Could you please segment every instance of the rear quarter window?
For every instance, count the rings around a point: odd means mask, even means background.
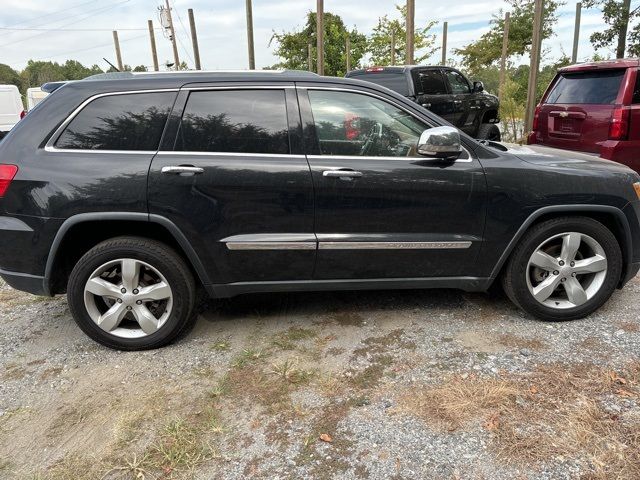
[[[545,103],[550,104],[611,104],[615,103],[625,71],[624,69],[616,69],[614,70],[584,72],[571,72],[559,74],[556,82],[546,99]]]
[[[151,93],[120,94],[104,96],[95,99],[85,106],[70,122],[55,142],[55,147],[60,149],[153,151],[157,150],[164,127],[176,95],[176,92],[155,92]]]
[[[363,74],[355,75],[351,77],[356,79],[370,82],[390,89],[404,96],[409,96],[410,94],[407,76],[401,72],[396,73],[388,72],[373,72]]]

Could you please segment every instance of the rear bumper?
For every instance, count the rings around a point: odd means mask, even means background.
[[[45,286],[45,281],[44,277],[23,273],[7,271],[8,270],[0,270],[0,276],[12,287],[18,290],[41,296],[50,296]]]

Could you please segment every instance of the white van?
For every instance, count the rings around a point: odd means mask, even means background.
[[[27,111],[31,111],[32,108],[46,97],[48,93],[43,91],[40,87],[33,87],[27,89]]]
[[[14,85],[0,85],[0,139],[4,137],[11,129],[25,114],[21,97],[18,88]]]

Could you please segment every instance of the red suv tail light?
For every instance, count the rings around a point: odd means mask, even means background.
[[[538,130],[539,118],[541,107],[540,105],[537,105],[535,109],[534,114],[532,125],[532,129],[533,131],[537,131]]]
[[[629,109],[623,106],[615,106],[613,110],[609,127],[609,139],[614,140],[625,140],[628,134],[630,113]]]
[[[0,198],[3,197],[6,191],[10,185],[18,170],[18,168],[16,165],[12,165],[0,164]]]

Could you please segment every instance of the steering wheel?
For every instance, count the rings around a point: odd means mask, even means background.
[[[370,155],[377,145],[383,136],[383,128],[382,123],[376,122],[372,127],[368,134],[366,139],[362,147],[360,152],[360,156],[366,156]]]

